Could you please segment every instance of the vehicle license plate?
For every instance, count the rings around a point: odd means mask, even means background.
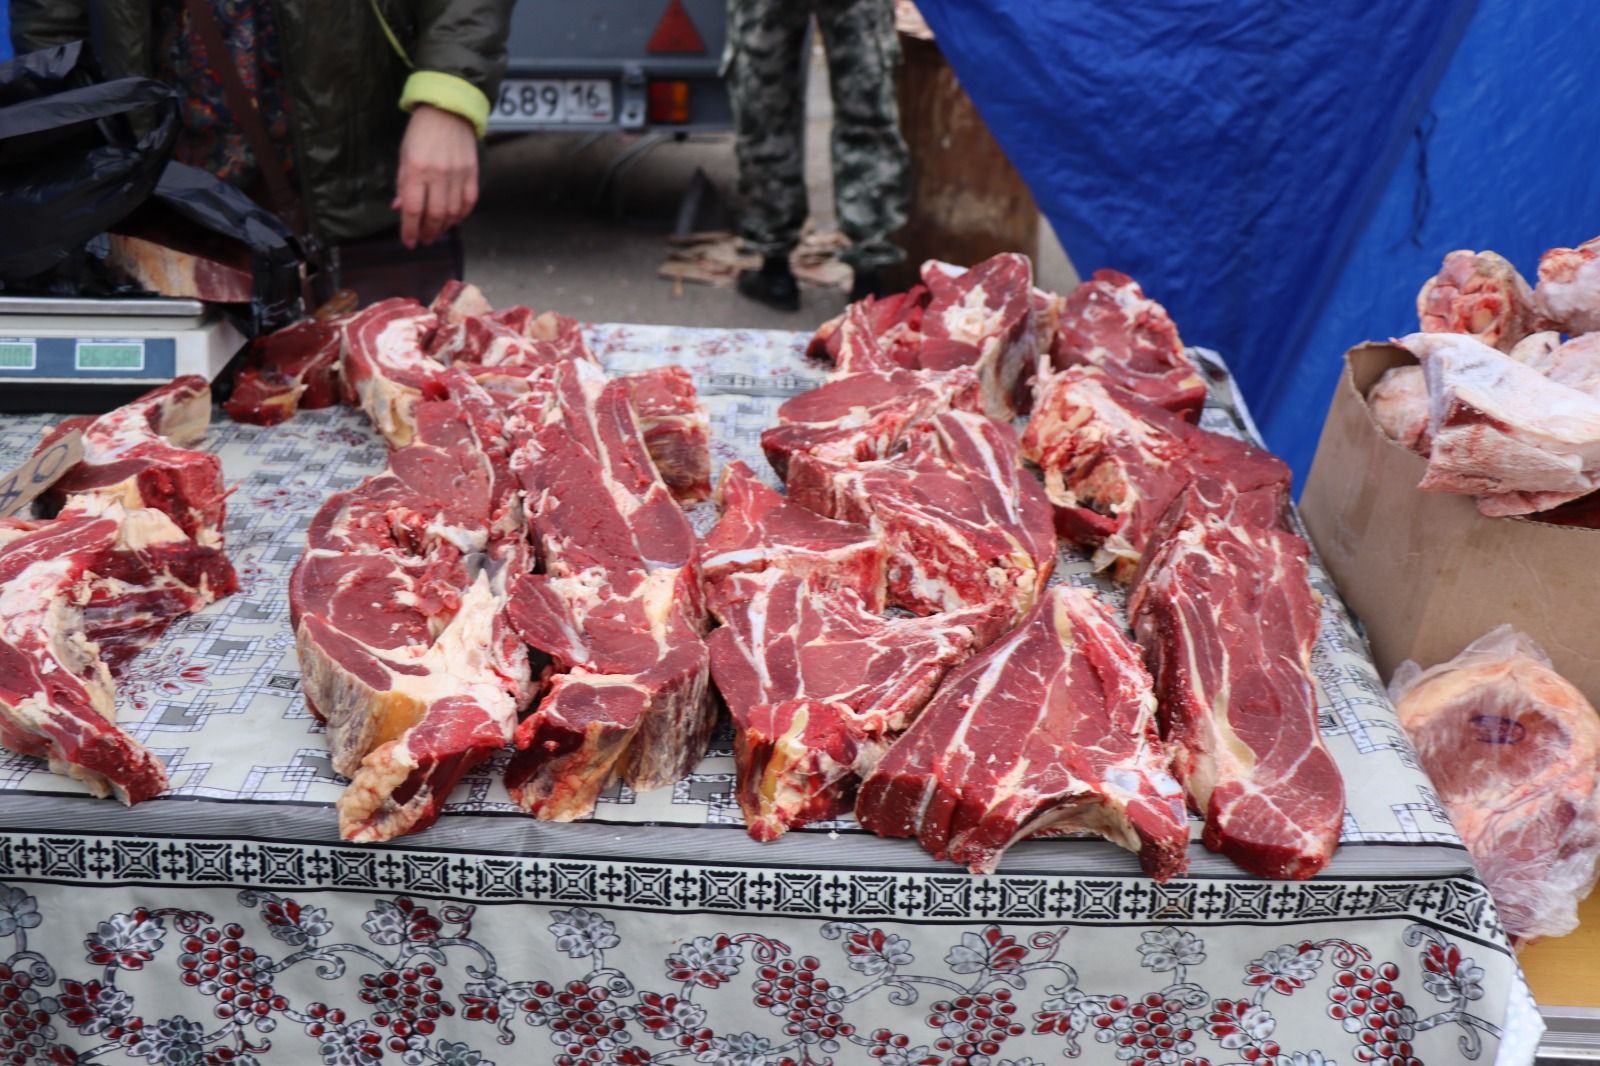
[[[574,79],[552,80],[508,79],[502,82],[491,121],[500,120],[508,124],[595,124],[612,122],[614,117],[613,84],[607,79]]]

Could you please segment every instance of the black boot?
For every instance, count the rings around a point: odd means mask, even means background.
[[[868,296],[879,298],[885,294],[883,279],[876,269],[859,269],[854,272],[854,278],[848,299],[851,303],[864,299]]]
[[[799,287],[786,256],[772,256],[764,259],[762,267],[758,270],[741,271],[737,279],[738,291],[747,297],[783,311],[798,311],[800,306]]]

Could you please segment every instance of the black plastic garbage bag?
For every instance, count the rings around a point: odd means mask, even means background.
[[[244,192],[205,171],[176,161],[167,164],[144,211],[163,211],[180,217],[184,222],[238,242],[250,252],[253,282],[252,302],[247,316],[235,316],[245,333],[252,336],[283,326],[304,315],[302,263],[314,260],[316,251],[306,249],[302,242],[276,214],[252,201]]]
[[[177,95],[172,88],[152,79],[132,77],[96,83],[93,65],[81,41],[23,55],[0,65],[0,287],[14,287],[80,257],[84,244],[126,216],[149,196],[167,163],[179,130]]]

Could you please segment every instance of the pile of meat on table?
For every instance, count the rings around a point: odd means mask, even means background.
[[[209,382],[197,377],[180,378],[105,416],[64,421],[40,443],[38,451],[46,454],[78,434],[84,458],[56,480],[30,517],[0,519],[0,744],[14,751],[47,760],[53,770],[81,780],[97,796],[112,795],[130,805],[163,792],[169,783],[162,759],[116,725],[115,685],[128,661],[176,620],[238,589],[237,577],[222,548],[226,493],[218,457],[185,447],[204,437],[212,408]]]
[[[723,702],[734,726],[738,801],[757,840],[842,814],[985,873],[1020,839],[1088,831],[1128,848],[1160,880],[1187,870],[1188,806],[1205,819],[1204,842],[1264,877],[1310,877],[1332,856],[1343,812],[1342,780],[1319,737],[1309,659],[1319,619],[1303,541],[1288,527],[1288,470],[1259,448],[1198,427],[1207,388],[1165,311],[1126,276],[1103,270],[1064,298],[1034,288],[1027,258],[1003,254],[967,270],[930,262],[911,292],[855,304],[816,333],[810,354],[833,367],[824,384],[785,403],[761,444],[784,492],[738,462],[721,471],[718,522],[698,539],[683,509],[711,495],[707,416],[681,367],[608,378],[571,320],[518,308],[493,310],[474,287],[451,284],[431,306],[397,299],[264,338],[251,353],[228,409],[235,417],[269,423],[337,397],[362,409],[390,446],[386,470],[330,498],[314,518],[289,593],[306,700],[326,725],[335,767],[352,782],[337,805],[345,838],[382,841],[430,825],[463,773],[511,745],[505,780],[514,801],[543,820],[582,818],[617,780],[642,791],[678,782],[703,756]],[[1060,537],[1085,550],[1130,593],[1129,628],[1095,591],[1052,581]],[[179,514],[180,532],[205,529]]]
[[[1309,662],[1320,611],[1307,579],[1308,547],[1288,528],[1288,468],[1267,453],[1196,425],[1207,390],[1166,312],[1123,275],[1103,270],[1064,299],[1033,289],[1026,259],[1002,255],[964,272],[930,263],[911,293],[857,304],[818,332],[811,353],[834,362],[829,382],[785,404],[762,446],[789,489],[785,498],[761,489],[737,466],[723,474],[723,522],[706,539],[709,603],[725,625],[712,634],[713,670],[738,734],[739,799],[757,838],[852,808],[861,826],[886,836],[914,837],[929,851],[986,872],[1017,839],[1075,831],[1095,832],[1138,853],[1146,871],[1163,880],[1187,868],[1184,800],[1206,819],[1204,842],[1265,877],[1309,877],[1325,865],[1336,845],[1343,814],[1343,782],[1319,735]],[[1136,645],[1093,592],[1048,584],[1058,534],[1084,549],[1130,589]],[[1020,441],[1009,418],[1032,410]],[[1042,489],[1023,457],[1044,472]]]
[[[1553,248],[1540,259],[1537,286],[1531,288],[1511,263],[1493,252],[1451,251],[1437,276],[1426,282],[1417,300],[1421,330],[1397,341],[1419,359],[1421,365],[1393,368],[1369,391],[1368,402],[1376,422],[1389,437],[1429,458],[1422,490],[1475,495],[1480,512],[1490,516],[1534,515],[1545,521],[1600,528],[1600,265],[1599,236],[1575,248]]]
[[[329,499],[308,529],[306,550],[291,578],[290,601],[306,702],[326,722],[335,767],[352,782],[338,804],[342,835],[352,840],[384,840],[431,825],[460,776],[507,745],[517,746],[505,779],[515,801],[540,818],[567,819],[587,814],[601,790],[618,778],[641,790],[679,780],[704,754],[715,719],[704,634],[708,623],[694,533],[681,506],[710,495],[708,421],[685,371],[670,366],[608,380],[571,319],[516,307],[493,312],[476,288],[453,283],[429,308],[410,300],[386,300],[337,321],[340,393],[364,411],[391,447],[387,470]]]

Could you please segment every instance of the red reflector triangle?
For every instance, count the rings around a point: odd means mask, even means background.
[[[669,0],[667,9],[655,28],[646,46],[647,52],[652,54],[675,53],[705,54],[706,46],[681,0]]]

